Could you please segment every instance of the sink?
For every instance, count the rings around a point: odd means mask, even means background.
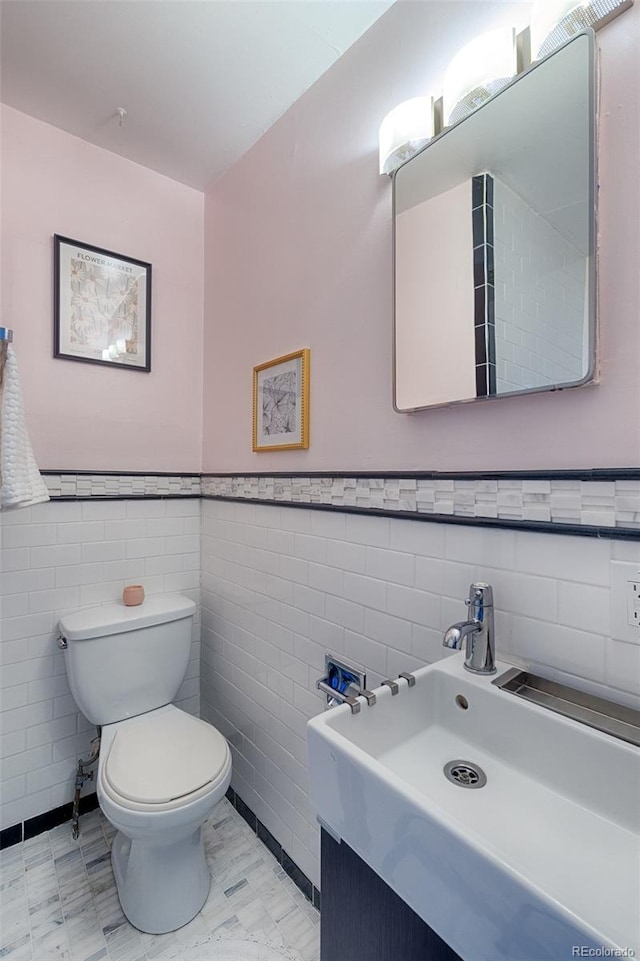
[[[311,802],[323,826],[336,838],[347,843],[458,954],[469,961],[558,961],[578,956],[610,956],[603,949],[640,953],[640,748],[521,699],[491,683],[492,678],[466,672],[458,655],[416,671],[414,687],[399,679],[398,695],[385,686],[376,690],[377,702],[354,715],[345,704],[310,720],[307,730]],[[462,783],[447,779],[443,770],[450,761],[467,762],[472,773],[461,772]],[[485,785],[469,789],[476,768],[486,775]],[[498,664],[498,675],[512,666]]]

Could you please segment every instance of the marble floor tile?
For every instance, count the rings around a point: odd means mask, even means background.
[[[0,949],[0,958],[10,961],[32,961],[33,956],[30,933],[27,933],[22,935],[15,940],[8,943]]]
[[[179,958],[184,946],[211,936],[253,936],[297,953],[302,961],[319,961],[319,915],[226,798],[215,809],[204,828],[205,852],[212,879],[209,896],[199,915],[181,929],[162,936],[141,933],[129,924],[120,907],[110,862],[110,848],[115,832],[98,809],[82,817],[80,839],[73,840],[69,823],[0,852],[0,961],[155,961]]]

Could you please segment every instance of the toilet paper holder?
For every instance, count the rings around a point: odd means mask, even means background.
[[[364,697],[368,705],[376,704],[376,695],[366,688],[366,673],[358,668],[345,664],[330,654],[325,654],[325,675],[316,682],[316,688],[326,695],[325,710],[343,703],[348,704],[353,715],[360,712],[361,706],[360,697]]]

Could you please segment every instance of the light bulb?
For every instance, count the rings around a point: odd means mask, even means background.
[[[461,119],[475,109],[509,82],[517,72],[515,31],[510,27],[492,31],[476,38],[460,50],[450,63],[445,73],[443,95],[443,107],[445,124],[450,125]]]
[[[380,173],[389,174],[429,142],[433,135],[433,115],[431,99],[426,97],[416,97],[400,104],[385,117],[380,127],[379,138]]]
[[[631,6],[633,0],[536,0],[533,6],[530,19],[531,51],[533,60],[541,59],[586,28],[597,29]]]

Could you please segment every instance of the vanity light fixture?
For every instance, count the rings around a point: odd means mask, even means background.
[[[515,32],[514,28],[508,27],[488,32],[476,38],[461,49],[448,66],[444,77],[443,100],[444,123],[448,126],[462,119],[510,82],[517,72],[517,62]]]
[[[385,116],[379,130],[379,144],[380,174],[390,174],[430,141],[434,134],[433,105],[431,98],[425,97],[416,97],[401,103]]]
[[[463,118],[508,83],[517,72],[517,59],[515,29],[508,27],[489,32],[476,38],[459,51],[449,65],[445,74],[443,97],[436,100],[432,97],[416,97],[401,103],[384,118],[379,130],[379,174],[392,174],[400,165],[413,156],[446,126]]]
[[[597,30],[633,5],[634,0],[534,0],[529,26],[517,34],[513,27],[501,28],[479,36],[462,48],[450,62],[445,73],[442,98],[417,97],[400,104],[385,117],[380,127],[379,136],[380,173],[390,175],[403,163],[409,159],[445,128],[464,118],[505,86],[519,73],[525,70],[534,62],[543,58],[586,28]]]
[[[530,20],[531,50],[533,60],[541,59],[581,31],[586,28],[598,29],[634,4],[632,0],[559,0],[536,0],[532,9]]]

